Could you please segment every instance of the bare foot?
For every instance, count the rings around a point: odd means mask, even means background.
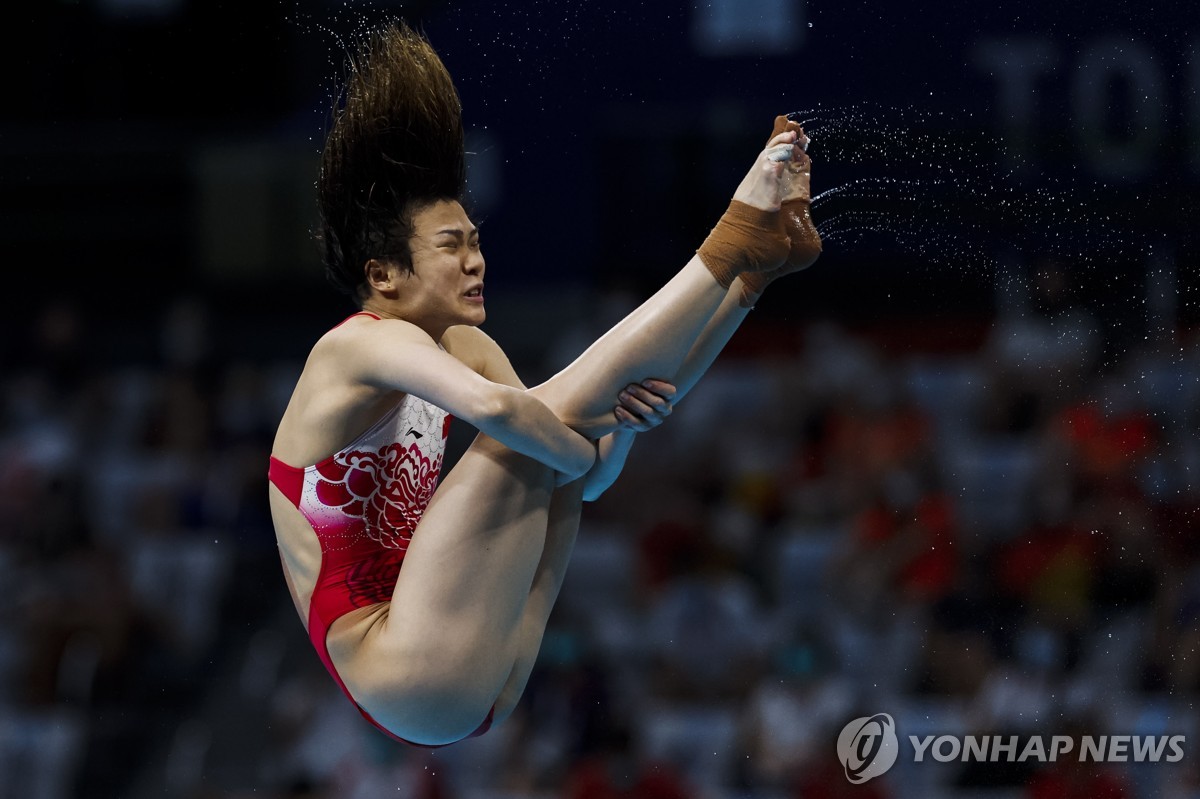
[[[796,144],[799,135],[793,130],[788,130],[772,136],[764,150],[760,152],[753,166],[739,185],[733,196],[734,200],[768,212],[778,210],[785,197],[785,180],[791,160],[795,158],[795,152],[802,152]]]
[[[793,148],[791,159],[787,161],[781,177],[782,185],[782,207],[785,227],[791,244],[791,250],[784,273],[798,271],[808,267],[818,259],[822,249],[822,241],[812,221],[810,212],[811,192],[810,185],[812,162],[805,150],[810,140],[798,123],[789,120],[785,115],[776,116],[771,142],[786,131],[796,134],[797,146]]]
[[[743,283],[741,305],[752,307],[769,284],[780,277],[810,267],[822,252],[821,238],[812,220],[810,211],[811,199],[810,181],[811,175],[811,160],[805,151],[810,140],[798,123],[790,121],[785,115],[776,116],[773,132],[764,154],[779,171],[773,175],[778,182],[774,187],[780,195],[781,223],[789,241],[789,250],[785,263],[773,271],[744,274],[740,276]],[[784,142],[791,145],[785,158],[780,147]]]

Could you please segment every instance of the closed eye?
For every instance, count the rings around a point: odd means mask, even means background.
[[[439,237],[434,240],[433,246],[438,249],[456,250],[464,245],[464,237],[460,234],[456,232],[446,231],[439,231]],[[480,246],[480,237],[473,231],[471,236],[465,238],[465,245],[472,250],[477,250]]]

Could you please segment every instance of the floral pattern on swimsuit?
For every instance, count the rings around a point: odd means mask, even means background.
[[[390,599],[403,555],[438,484],[451,417],[439,408],[407,395],[395,410],[348,447],[307,470],[299,508],[310,522],[322,546],[323,564],[319,590],[342,589],[345,603],[335,613]],[[326,605],[321,614],[327,623],[333,622]]]
[[[390,732],[358,704],[340,676],[329,653],[326,639],[330,625],[340,616],[363,606],[390,601],[411,538],[438,485],[452,418],[446,411],[408,394],[398,404],[366,432],[337,453],[308,468],[297,468],[271,457],[267,478],[293,503],[309,523],[321,546],[321,565],[309,606],[308,629],[310,640],[334,681],[367,721],[394,740],[421,747]],[[472,735],[481,735],[491,727],[491,711]]]

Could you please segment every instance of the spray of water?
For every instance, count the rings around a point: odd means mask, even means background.
[[[814,195],[812,212],[823,239],[845,248],[881,238],[928,262],[965,268],[988,268],[998,250],[1033,257],[1058,257],[1082,263],[1116,253],[1141,253],[1148,247],[1109,186],[1039,169],[1000,140],[970,129],[971,114],[927,113],[911,108],[853,105],[815,108],[790,114],[814,140],[810,149],[819,177],[823,166],[860,173]]]

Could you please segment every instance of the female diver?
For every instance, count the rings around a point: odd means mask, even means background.
[[[501,348],[483,331],[485,266],[477,231],[462,204],[465,179],[461,105],[452,79],[426,38],[396,20],[363,35],[349,57],[342,100],[324,145],[318,187],[326,272],[361,308],[322,336],[311,350],[277,430],[269,468],[271,508],[287,584],[314,646],[335,681],[369,721],[399,741],[426,746],[444,745],[484,731],[510,714],[524,689],[567,566],[584,502],[597,496],[617,478],[636,433],[658,425],[707,369],[770,281],[815,262],[822,245],[808,214],[810,162],[802,129],[782,116],[712,232],[678,274],[559,373],[531,389],[523,385]],[[478,429],[476,439],[439,484],[444,447],[451,416]]]

